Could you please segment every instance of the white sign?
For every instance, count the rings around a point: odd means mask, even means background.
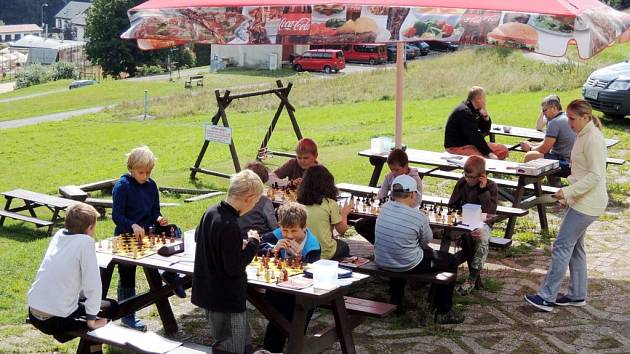
[[[216,142],[226,144],[230,144],[231,142],[232,129],[228,127],[224,127],[220,126],[207,124],[205,127],[205,141]]]

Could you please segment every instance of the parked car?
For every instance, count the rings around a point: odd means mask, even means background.
[[[585,100],[589,102],[595,109],[613,117],[623,117],[630,114],[630,61],[626,61],[621,63],[616,64],[599,69],[593,72],[588,78],[583,87],[582,94]]]
[[[450,42],[447,42],[435,40],[426,40],[423,42],[427,43],[432,51],[452,52],[458,50],[459,46],[458,44]]]
[[[368,43],[366,44],[354,44],[343,46],[342,51],[343,49],[345,60],[348,62],[354,61],[355,62],[366,62],[372,65],[385,63],[387,60],[387,49],[386,45],[382,44],[374,44]]]
[[[74,80],[69,86],[69,90],[75,89],[81,87],[95,84],[98,83],[94,80]]]
[[[415,46],[409,44],[405,44],[405,47],[406,59],[411,59],[415,58],[420,55],[420,50]],[[387,45],[387,53],[388,61],[391,62],[395,62],[396,60],[396,44],[391,44]]]
[[[299,72],[304,70],[311,71],[322,71],[326,73],[337,72],[340,70],[345,68],[345,61],[343,51],[331,49],[318,49],[314,50],[309,50],[305,52],[300,56],[295,58],[293,61],[293,68]]]
[[[410,44],[418,48],[419,50],[419,55],[422,56],[427,56],[430,51],[430,45],[423,41],[418,41],[416,42],[410,42]]]

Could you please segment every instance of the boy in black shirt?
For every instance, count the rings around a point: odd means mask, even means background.
[[[231,177],[226,200],[208,209],[203,216],[196,230],[196,258],[193,277],[192,303],[207,310],[210,327],[210,335],[215,341],[214,348],[236,353],[246,353],[246,345],[250,343],[246,315],[246,297],[247,281],[246,266],[251,262],[258,247],[260,239],[256,232],[250,232],[248,240],[244,240],[238,223],[238,218],[252,209],[262,195],[263,185],[259,177],[251,170],[244,170]]]

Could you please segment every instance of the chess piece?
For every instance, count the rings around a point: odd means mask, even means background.
[[[166,244],[166,236],[165,232],[162,232],[161,239],[162,244]]]
[[[268,268],[265,272],[265,282],[270,283],[271,281],[271,272]]]
[[[282,281],[288,281],[288,271],[286,269],[282,269],[282,274],[281,272],[282,277]]]

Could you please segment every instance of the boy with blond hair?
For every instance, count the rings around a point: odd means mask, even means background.
[[[145,236],[145,230],[155,226],[167,226],[168,220],[160,214],[159,190],[156,183],[150,176],[155,165],[156,158],[151,150],[146,145],[133,149],[127,156],[127,166],[128,172],[121,176],[113,188],[113,196],[112,219],[116,225],[114,235],[126,234],[133,234],[137,236]],[[136,267],[119,264],[118,302],[136,295],[135,280]],[[130,328],[146,331],[146,326],[132,314],[122,318],[122,324]]]
[[[51,240],[33,283],[28,293],[29,317],[31,323],[42,332],[54,336],[61,341],[72,339],[63,335],[65,332],[85,328],[94,329],[104,326],[117,312],[117,303],[113,300],[101,300],[102,288],[99,267],[96,256],[93,236],[97,219],[99,214],[92,206],[82,203],[75,203],[66,210],[64,228],[58,231]]]
[[[279,207],[278,212],[279,228],[262,236],[262,241],[275,246],[273,251],[278,250],[281,257],[285,258],[299,255],[303,263],[312,263],[318,261],[321,255],[320,243],[317,238],[306,225],[307,217],[307,209],[299,203],[290,202]],[[293,320],[295,301],[295,295],[267,290],[266,295],[267,300],[289,321]],[[274,353],[283,352],[286,340],[286,336],[273,324],[269,322],[266,327],[263,348]],[[312,310],[307,313],[305,332],[312,315]]]
[[[272,172],[269,176],[269,181],[271,185],[276,184],[279,186],[284,186],[288,184],[295,185],[299,185],[306,170],[310,167],[318,164],[317,158],[318,156],[318,151],[316,142],[309,138],[303,138],[297,142],[295,150],[297,157],[289,160],[283,165]]]
[[[244,170],[231,177],[226,199],[206,210],[195,232],[196,248],[196,258],[194,266],[192,296],[192,303],[206,310],[210,326],[210,335],[215,342],[214,347],[218,349],[236,353],[251,352],[250,334],[246,316],[246,299],[247,277],[245,269],[253,258],[258,248],[260,238],[257,232],[250,231],[248,240],[243,240],[238,221],[240,217],[252,209],[262,195],[263,185],[259,177],[251,170]]]
[[[463,205],[469,203],[481,205],[482,212],[489,214],[496,214],[498,199],[498,191],[496,183],[486,177],[485,158],[478,156],[469,156],[464,165],[464,176],[459,179],[454,188],[448,204],[449,208],[461,209]],[[470,233],[470,239],[463,239],[465,251],[471,254],[473,260],[470,264],[469,277],[463,284],[459,285],[456,289],[460,295],[466,295],[472,292],[479,277],[479,274],[483,267],[489,251],[489,240],[491,232],[491,225],[485,224]]]

